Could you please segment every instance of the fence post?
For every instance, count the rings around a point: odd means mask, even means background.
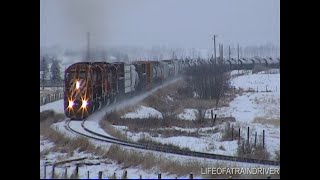
[[[231,129],[232,137],[232,142],[233,140],[233,124]]]
[[[76,177],[80,177],[78,176],[79,172],[78,174],[79,170],[79,164],[76,164]]]
[[[158,179],[161,179],[161,173],[158,174]]]
[[[65,177],[67,179],[68,178],[67,171],[67,166],[65,169],[64,179]]]
[[[44,168],[44,179],[46,179],[46,163],[45,161]]]
[[[239,129],[239,143],[240,141],[240,136],[241,138],[240,131],[240,126]]]
[[[257,136],[257,132],[255,132],[255,145],[254,145],[256,148]]]
[[[55,177],[55,164],[53,164],[52,169],[52,179],[56,178]]]
[[[127,179],[127,170],[125,170],[124,175],[124,179]]]
[[[116,173],[114,172],[113,178],[116,179]]]
[[[142,175],[140,175],[140,179],[142,179]]]
[[[247,143],[249,146],[249,135],[250,135],[249,131],[250,133],[249,128],[248,126],[248,130],[247,134],[248,132],[247,137]]]
[[[263,148],[264,150],[265,142],[265,131],[263,129]]]
[[[89,171],[87,171],[87,179],[89,179]]]
[[[102,179],[102,171],[99,171],[99,179]]]
[[[190,175],[190,179],[193,179],[193,173],[191,171]]]
[[[245,152],[245,142],[244,140],[242,145],[243,151],[244,154]]]
[[[213,110],[211,108],[211,119],[213,119]]]

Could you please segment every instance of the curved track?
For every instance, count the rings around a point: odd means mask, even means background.
[[[66,127],[73,132],[84,136],[93,139],[100,141],[105,142],[131,147],[135,148],[155,151],[169,153],[194,157],[198,157],[212,159],[230,161],[231,161],[260,164],[267,165],[272,165],[279,166],[280,162],[278,161],[264,160],[249,158],[231,156],[215,154],[192,151],[184,150],[165,146],[161,146],[146,144],[139,143],[130,141],[122,140],[115,138],[106,136],[95,132],[90,130],[84,126],[86,119],[83,120],[81,124],[82,128],[87,132],[91,134],[92,135],[88,135],[71,128],[70,125],[71,120],[69,118],[66,123]],[[94,137],[97,136],[99,137]]]

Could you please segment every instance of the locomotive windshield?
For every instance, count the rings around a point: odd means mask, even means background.
[[[66,80],[71,81],[69,80],[76,79],[85,79],[86,77],[86,72],[84,71],[80,71],[78,77],[77,74],[78,73],[74,72],[66,73]]]

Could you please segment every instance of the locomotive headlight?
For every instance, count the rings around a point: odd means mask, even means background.
[[[78,81],[76,81],[76,89],[79,89],[80,87],[80,82]]]
[[[72,108],[74,104],[74,102],[73,101],[69,101],[69,103],[68,108]]]
[[[86,108],[88,104],[87,100],[82,100],[82,106],[80,107],[85,108]]]

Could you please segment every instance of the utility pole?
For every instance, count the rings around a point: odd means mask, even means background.
[[[230,57],[231,54],[230,49],[230,44],[229,47],[229,60],[231,60]]]
[[[87,32],[87,58],[86,56],[87,61],[90,61],[90,32]]]
[[[216,44],[215,39],[217,36],[218,35],[213,35],[214,45],[214,54],[215,60],[214,64],[216,64]]]
[[[238,62],[239,64],[239,59],[240,61],[239,56],[239,43],[237,46],[238,58]]]
[[[237,44],[238,58],[238,62],[237,60],[238,64],[240,64],[239,53],[239,44]],[[238,73],[239,75],[239,70],[240,68],[238,66]]]
[[[224,64],[224,59],[223,48],[223,44],[221,44],[221,63]]]

